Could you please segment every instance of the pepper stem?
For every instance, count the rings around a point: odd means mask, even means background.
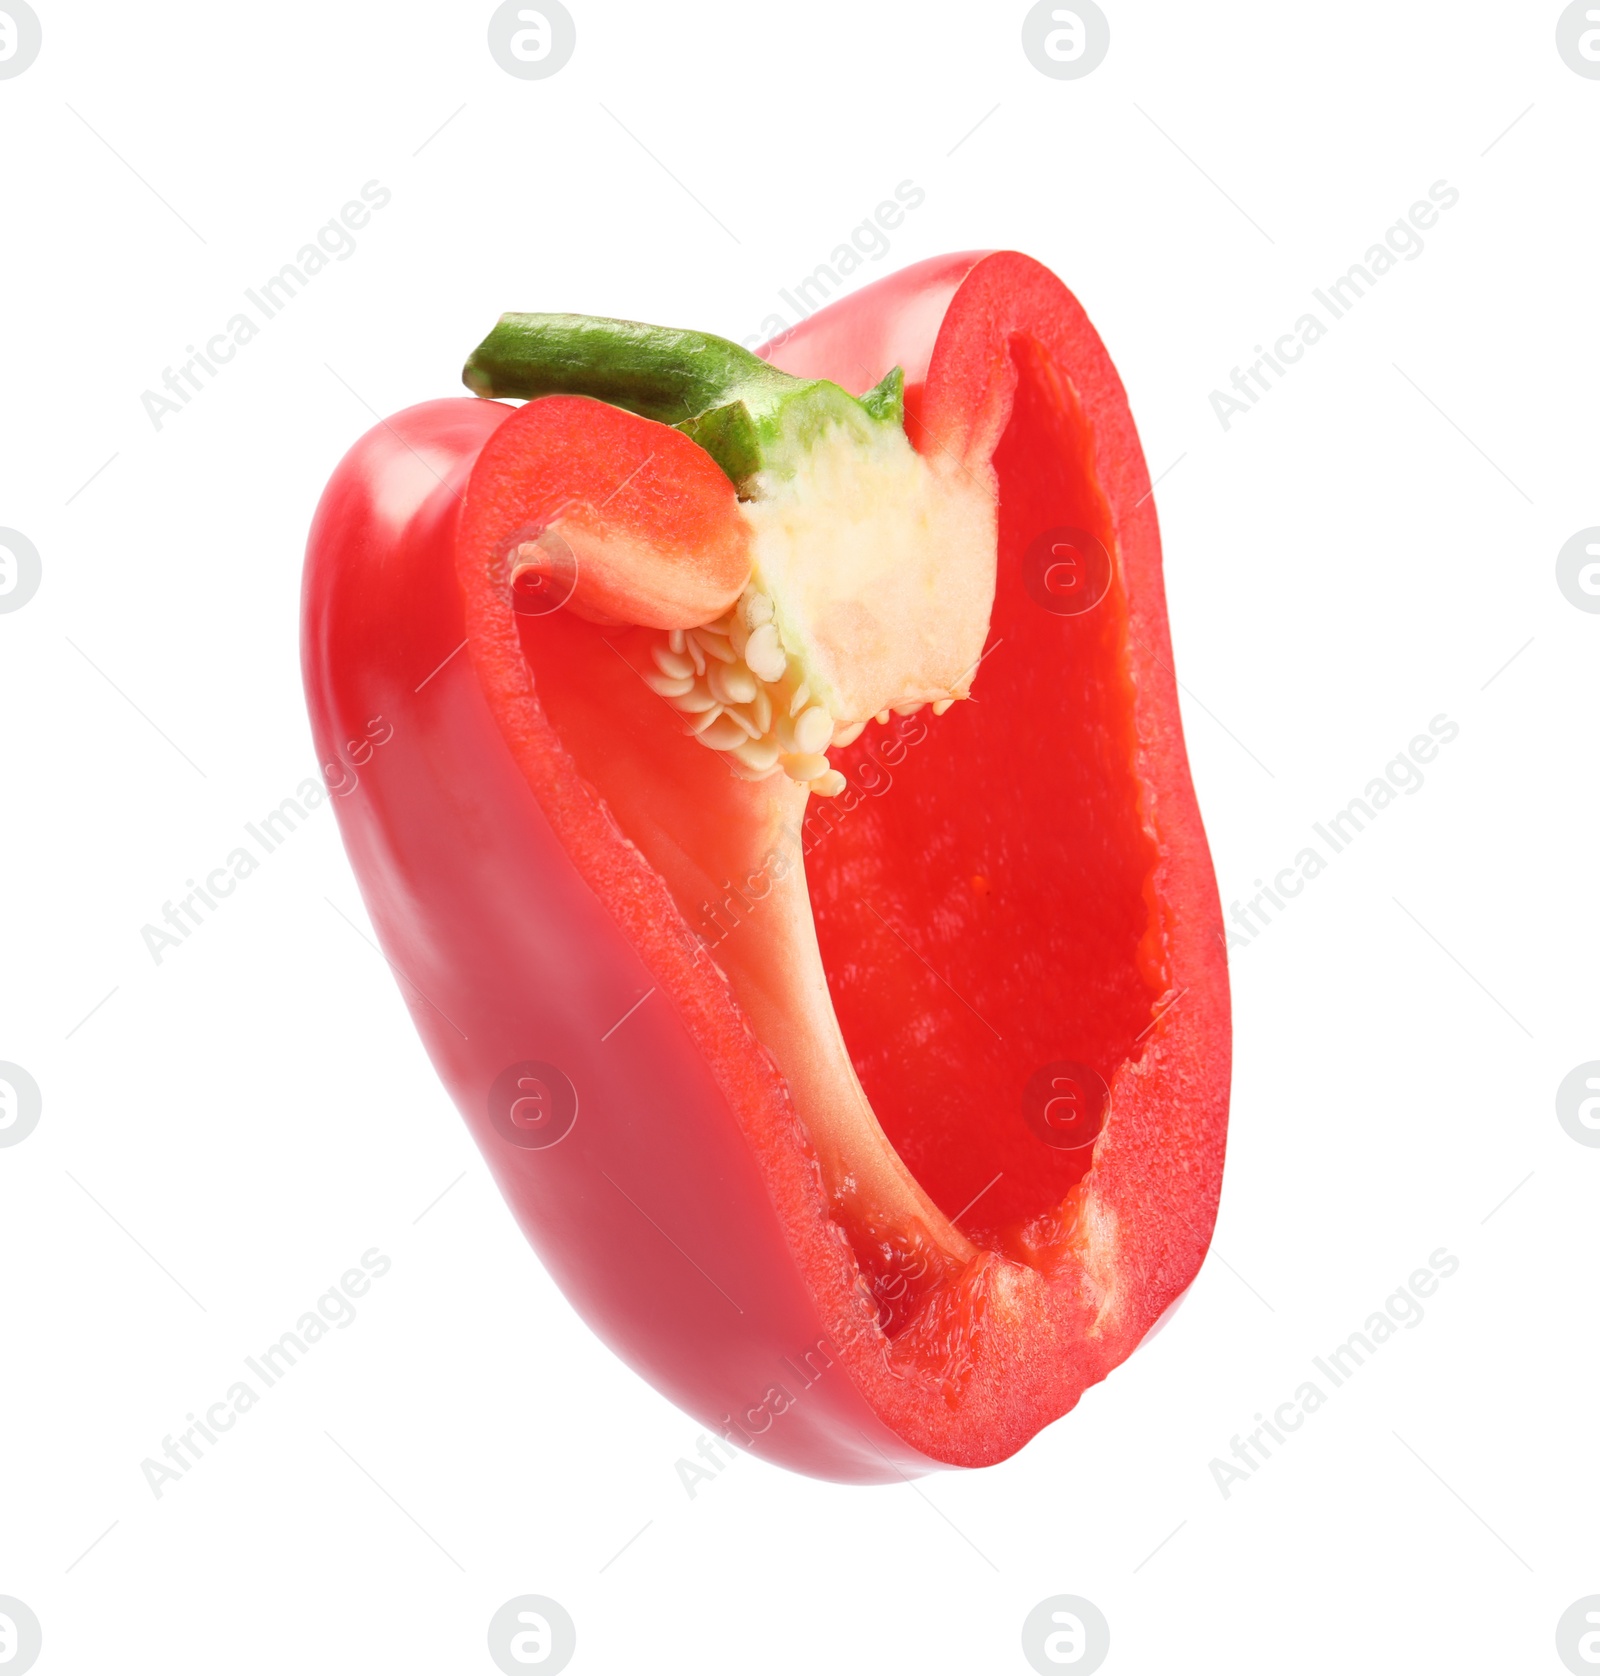
[[[825,430],[840,425],[866,436],[874,426],[903,427],[903,376],[897,367],[859,400],[828,380],[796,379],[739,346],[712,334],[583,315],[507,313],[470,356],[463,371],[463,382],[479,396],[530,399],[554,393],[590,396],[682,430],[707,451],[742,492],[761,470],[791,476]]]

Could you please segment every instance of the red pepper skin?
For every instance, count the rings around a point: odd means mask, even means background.
[[[1156,859],[1147,894],[1163,945],[1146,960],[1173,995],[1123,1077],[1051,1278],[990,1255],[967,1302],[968,1362],[958,1391],[893,1367],[781,1083],[661,885],[569,772],[520,656],[509,605],[457,558],[462,499],[477,456],[513,409],[469,397],[423,403],[374,428],[340,464],[318,508],[307,551],[303,662],[319,761],[335,764],[378,716],[394,730],[334,802],[367,908],[424,1041],[530,1243],[579,1312],[645,1378],[709,1428],[768,1459],[820,1477],[864,1483],[1005,1458],[1126,1357],[1193,1279],[1208,1246],[1223,1166],[1229,1051],[1227,985],[1220,912],[1184,757],[1147,473],[1119,380],[1076,301],[1037,263],[1003,252],[943,258],[896,275],[815,316],[770,352],[783,369],[865,390],[896,361],[906,369],[908,429],[917,447],[984,461],[1007,422],[1012,334],[1026,334],[1051,378],[1072,392],[1115,538],[1125,597],[1134,763]],[[578,1097],[575,1121],[552,1145],[508,1140],[504,1072],[528,1061],[558,1067]],[[1023,416],[1000,447],[1004,550],[1009,467],[1033,446]],[[535,1120],[565,1089],[549,1079],[531,1095]],[[819,899],[824,947],[833,909]]]

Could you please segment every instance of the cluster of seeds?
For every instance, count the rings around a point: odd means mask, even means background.
[[[846,747],[864,731],[865,721],[839,727],[825,705],[813,697],[800,665],[782,646],[770,597],[752,585],[726,613],[702,627],[671,630],[651,648],[655,669],[644,676],[650,686],[683,714],[694,736],[709,749],[719,752],[742,779],[763,780],[781,771],[819,796],[835,796],[846,788],[845,776],[830,766],[826,753],[830,746]],[[908,714],[922,707],[920,703],[894,706],[895,713]],[[934,704],[936,715],[950,707],[948,700]],[[891,711],[885,710],[875,720],[886,722]]]
[[[726,613],[704,626],[671,631],[651,648],[656,669],[645,676],[651,687],[683,714],[693,734],[707,747],[722,754],[739,777],[759,781],[781,771],[820,795],[833,796],[845,788],[844,776],[830,767],[825,753],[831,744],[846,744],[860,729],[839,731],[824,704],[814,701],[797,662],[789,657],[780,641],[771,597],[750,586]]]

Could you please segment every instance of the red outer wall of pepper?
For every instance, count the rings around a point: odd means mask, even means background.
[[[1208,1245],[1222,1175],[1229,1065],[1228,993],[1220,911],[1182,744],[1149,479],[1120,381],[1076,301],[1044,268],[1013,253],[970,253],[919,264],[823,311],[769,349],[776,365],[864,390],[896,362],[907,371],[907,427],[917,448],[984,459],[1007,419],[1008,365],[1029,362],[1033,388],[1062,390],[1071,415],[1053,446],[1072,453],[1097,488],[1116,558],[1131,709],[1130,759],[1153,863],[1147,888],[1167,1002],[1112,1085],[1112,1113],[1085,1179],[1073,1263],[1048,1285],[1030,1270],[991,1294],[958,1402],[939,1402],[892,1370],[794,1123],[759,1073],[759,1044],[742,1041],[649,882],[629,873],[625,843],[509,722],[479,601],[469,604],[457,570],[454,537],[472,461],[511,408],[467,397],[423,403],[374,428],[345,458],[324,496],[309,540],[302,651],[318,759],[331,762],[380,715],[395,731],[336,809],[368,910],[425,1044],[532,1246],[575,1306],[626,1362],[706,1426],[775,1462],[825,1478],[866,1483],[1005,1458],[1124,1358],[1192,1281]],[[491,1113],[508,1068],[531,1062],[557,1067],[577,1100],[570,1131],[551,1146],[515,1145]],[[1002,568],[1054,508],[1024,466],[1037,413],[1020,396],[996,457],[1002,492]]]

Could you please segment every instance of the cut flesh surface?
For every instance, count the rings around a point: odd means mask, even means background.
[[[1022,351],[1017,400],[1029,409],[1030,433],[1060,436],[1056,459],[1012,459],[1011,511],[997,532],[1008,575],[993,603],[959,622],[960,647],[945,654],[952,679],[980,658],[986,637],[1008,643],[970,683],[978,703],[875,722],[838,756],[854,788],[891,783],[836,810],[785,775],[746,779],[701,745],[650,682],[662,636],[636,627],[599,628],[564,611],[518,619],[519,638],[545,710],[576,770],[666,886],[782,1078],[815,1153],[832,1216],[850,1241],[884,1328],[907,1355],[939,1362],[972,1324],[973,1293],[997,1255],[1047,1270],[1078,1227],[1071,1196],[1094,1154],[1041,1147],[1017,1118],[1028,1072],[1053,1059],[1089,1062],[1111,1083],[1164,992],[1160,943],[1147,898],[1154,855],[1142,825],[1131,757],[1121,598],[1083,620],[1049,616],[1024,594],[1019,545],[1040,517],[1112,533],[1096,485],[1081,475],[1082,425],[1042,364]],[[797,571],[810,551],[824,568],[839,550],[831,539],[810,550],[796,518],[785,560]],[[852,522],[819,500],[808,527],[821,538]],[[469,496],[465,535],[482,545],[477,516],[479,464]],[[986,1185],[961,1230],[953,1220]],[[1003,497],[1007,452],[998,455]]]
[[[940,336],[941,366],[905,354],[915,464],[881,462],[909,525],[924,513],[935,560],[923,570],[890,533],[902,561],[877,573],[892,607],[880,616],[849,582],[878,559],[875,497],[825,493],[864,466],[742,478],[728,519],[744,533],[747,570],[715,618],[681,627],[614,608],[610,627],[565,610],[506,618],[494,555],[521,515],[479,459],[458,537],[476,660],[541,805],[686,1022],[785,1206],[792,1205],[790,1113],[832,1222],[826,1239],[793,1222],[794,1253],[860,1388],[901,1435],[934,1458],[970,1465],[1004,1456],[1126,1355],[1197,1270],[1214,1213],[1226,1109],[1226,979],[1205,845],[1187,779],[1170,672],[1149,481],[1117,379],[1075,302],[1036,264],[1004,254],[965,267],[962,332]],[[793,723],[814,698],[830,727],[828,774],[766,773],[693,731],[703,687],[726,721],[761,707],[723,673],[766,627],[754,656]],[[1023,572],[1041,531],[1084,530],[1113,558],[1107,593],[1093,612],[1057,616],[1028,595]],[[1030,1076],[1067,1060],[1091,1068],[1109,1089],[1102,1130],[1082,1148],[1043,1145],[1022,1119]],[[816,370],[853,363],[819,326]],[[892,713],[970,690],[946,715]],[[501,657],[505,622],[531,687]],[[1039,329],[978,329],[1026,310]],[[841,1292],[835,1263],[844,1247],[856,1280]],[[781,675],[765,649],[775,636],[786,659]],[[494,439],[553,397],[535,397]],[[609,817],[580,830],[579,809]]]

